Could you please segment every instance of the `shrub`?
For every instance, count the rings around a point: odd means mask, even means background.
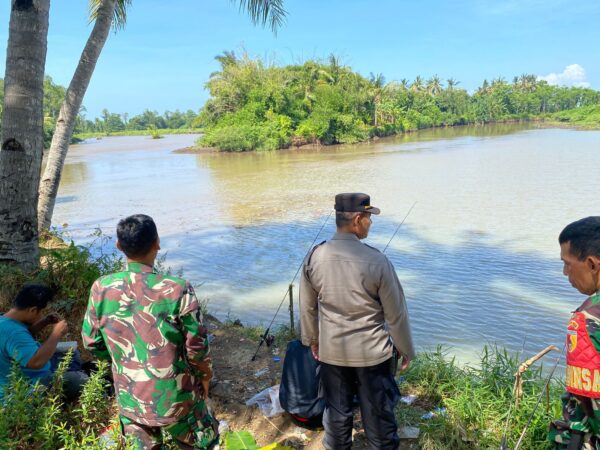
[[[453,358],[448,358],[441,346],[435,352],[419,354],[406,375],[406,384],[401,385],[403,391],[417,394],[426,408],[432,409],[436,406],[446,408],[446,414],[439,414],[428,420],[413,417],[413,421],[421,427],[420,446],[427,449],[476,449],[499,448],[504,432],[507,415],[510,414],[508,433],[508,444],[514,445],[525,426],[546,383],[546,377],[541,368],[527,370],[523,376],[527,381],[523,386],[524,393],[518,409],[514,408],[513,386],[515,373],[519,365],[518,358],[509,354],[506,350],[485,346],[478,366],[460,367]],[[550,383],[549,404],[539,404],[521,447],[532,450],[549,448],[546,435],[550,421],[560,416],[560,397],[561,389],[557,383]],[[407,417],[400,406],[400,415]]]
[[[106,439],[99,439],[102,430],[117,419],[113,416],[112,403],[105,394],[106,383],[105,378],[108,371],[108,363],[99,361],[97,371],[92,373],[88,382],[85,386],[78,405],[65,405],[62,400],[62,379],[71,357],[67,357],[61,363],[54,376],[51,386],[47,389],[37,384],[32,386],[15,365],[11,371],[8,382],[4,390],[6,394],[3,406],[0,410],[0,448],[19,450],[53,450],[57,449],[72,450],[86,449],[91,450],[111,449],[134,450],[130,442],[121,442],[119,427],[113,426]]]
[[[103,249],[111,238],[102,235],[98,230],[94,235],[95,239],[87,245],[75,245],[72,241],[67,245],[60,234],[48,233],[42,236],[40,241],[41,263],[40,268],[32,272],[25,272],[13,266],[4,264],[0,264],[0,310],[6,310],[17,293],[25,283],[40,283],[47,284],[55,290],[55,299],[54,308],[70,312],[74,306],[87,304],[90,287],[98,277],[122,269],[123,260],[114,253],[104,253]]]

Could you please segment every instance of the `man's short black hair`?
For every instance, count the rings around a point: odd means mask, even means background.
[[[52,301],[54,294],[53,290],[46,286],[37,284],[28,284],[21,289],[16,296],[13,302],[13,307],[19,310],[23,310],[34,307],[40,310],[44,309],[48,303]]]
[[[589,256],[595,256],[600,258],[600,216],[591,216],[579,220],[567,225],[559,235],[559,244],[569,242],[570,253],[579,260],[583,260]]]
[[[121,220],[117,226],[117,236],[122,250],[126,256],[131,258],[142,257],[147,255],[158,237],[156,225],[151,217],[143,214],[136,214]]]

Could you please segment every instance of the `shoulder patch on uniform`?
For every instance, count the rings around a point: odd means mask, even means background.
[[[312,257],[316,249],[327,242],[326,240],[323,241],[313,247],[310,251],[308,255],[306,265],[309,265]]]
[[[383,254],[380,250],[376,248],[365,243],[363,243],[365,246],[370,248],[378,252],[378,253],[382,253]]]

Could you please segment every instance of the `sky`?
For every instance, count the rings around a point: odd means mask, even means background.
[[[600,90],[600,2],[593,0],[425,0],[417,2],[397,0],[286,0],[287,18],[275,35],[268,27],[254,26],[237,1],[221,0],[134,0],[128,12],[126,28],[110,35],[96,68],[84,101],[87,118],[99,117],[103,109],[132,116],[148,108],[162,113],[167,110],[199,110],[209,96],[204,86],[211,72],[220,68],[214,57],[226,50],[247,53],[277,64],[300,63],[308,59],[324,59],[333,52],[344,64],[364,75],[383,73],[387,81],[439,75],[443,80],[454,78],[460,81],[460,86],[472,92],[486,79],[503,77],[508,81],[521,73],[535,74],[553,84],[588,86]],[[68,86],[90,31],[87,0],[51,0],[46,72],[56,83]],[[10,2],[5,0],[0,4],[0,74],[4,74],[10,10]]]

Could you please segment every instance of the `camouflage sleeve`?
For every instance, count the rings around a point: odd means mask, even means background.
[[[101,301],[102,300],[99,292],[98,282],[96,281],[91,288],[88,306],[84,318],[82,328],[82,339],[84,347],[98,358],[101,359],[110,359],[110,355],[107,348],[102,335],[100,332],[99,322],[96,309],[96,302]]]
[[[188,283],[185,293],[181,301],[180,318],[182,325],[182,332],[184,336],[186,358],[189,366],[195,376],[201,379],[208,380],[212,379],[212,365],[210,353],[207,328],[203,325],[203,317],[199,302],[195,294],[193,287]]]

